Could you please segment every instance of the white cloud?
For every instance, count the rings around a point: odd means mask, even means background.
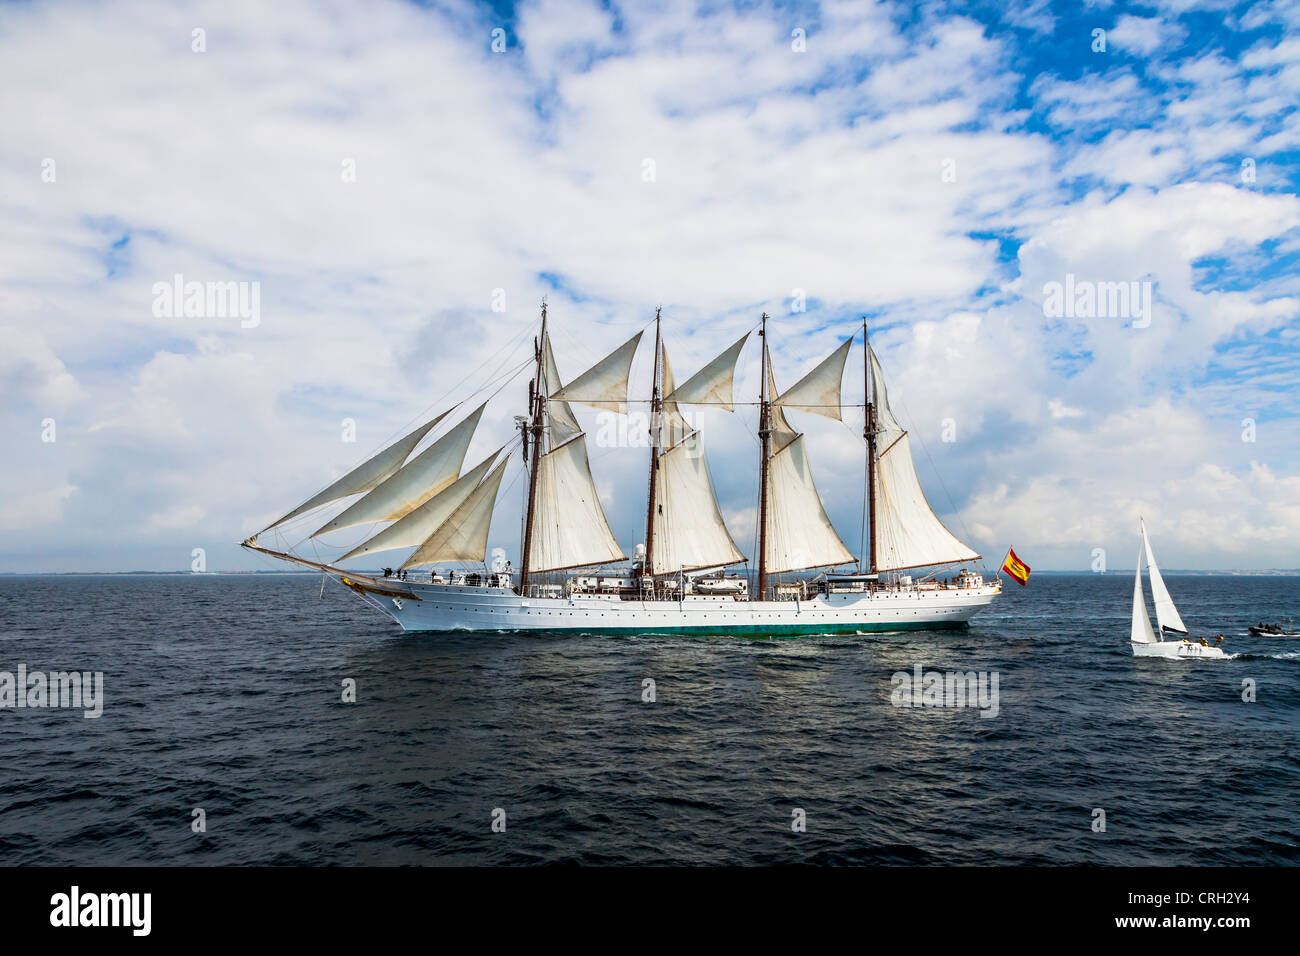
[[[1048,402],[1049,411],[1052,419],[1056,420],[1083,417],[1084,413],[1082,410],[1068,406],[1063,402],[1058,399],[1053,399]]]
[[[1150,114],[1156,105],[1152,97],[1143,89],[1137,77],[1129,72],[1120,72],[1108,78],[1088,73],[1078,80],[1064,81],[1052,75],[1044,74],[1034,81],[1032,88],[1040,108],[1047,107],[1047,119],[1055,126],[1072,131],[1080,127],[1125,117],[1140,119]]]
[[[1162,49],[1178,45],[1186,35],[1186,30],[1175,21],[1166,20],[1159,17],[1145,17],[1123,14],[1117,20],[1115,25],[1107,34],[1108,43],[1122,50],[1147,56]]]
[[[43,336],[31,329],[13,324],[0,326],[0,392],[12,400],[20,401],[34,409],[50,412],[60,411],[83,397],[85,392]]]
[[[42,531],[62,518],[64,502],[78,490],[74,486],[65,483],[50,487],[12,487],[4,489],[5,493],[0,496],[0,531],[15,534]],[[40,551],[38,543],[28,541],[24,545],[10,545],[9,553],[19,552],[28,554]],[[3,484],[11,485],[7,478]]]
[[[1092,176],[1112,182],[1158,186],[1169,182],[1186,164],[1186,156],[1180,145],[1180,139],[1172,134],[1137,130],[1117,130],[1104,138],[1099,144],[1087,146],[1067,162],[1062,170],[1070,177]]]

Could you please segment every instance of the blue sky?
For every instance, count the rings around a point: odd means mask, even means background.
[[[259,567],[233,545],[456,396],[446,390],[469,370],[525,344],[542,295],[549,297],[560,371],[569,378],[664,310],[667,341],[680,380],[770,312],[778,385],[789,386],[868,316],[932,505],[969,542],[995,558],[1010,542],[1035,567],[1088,569],[1099,547],[1125,567],[1141,513],[1170,568],[1300,567],[1300,278],[1300,67],[1300,5],[1263,3],[619,4],[548,0],[522,4],[96,4],[0,5],[0,220],[0,436],[12,452],[0,478],[0,570],[188,569],[198,547],[212,570]],[[753,532],[753,409],[700,413],[715,482],[737,541],[748,551]],[[862,474],[852,422],[799,421],[831,517],[856,549]],[[1151,282],[1151,319],[1047,316],[1044,287],[1069,276],[1091,283]],[[259,283],[260,319],[155,314],[153,286],[178,274],[199,282]],[[603,503],[625,549],[636,543],[646,483],[641,449],[593,450]],[[506,441],[521,404],[509,389],[489,409],[468,461]],[[517,552],[518,481],[503,497],[491,544]],[[737,397],[757,391],[756,350],[745,351]],[[851,402],[861,395],[856,349],[844,385]],[[648,348],[633,370],[634,393],[649,377]]]

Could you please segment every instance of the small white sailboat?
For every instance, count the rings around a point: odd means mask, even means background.
[[[1154,557],[1144,524],[1140,519],[1142,542],[1137,559],[1132,612],[1131,645],[1134,656],[1180,659],[1228,659],[1220,647],[1189,640],[1187,629],[1164,583]],[[1143,594],[1141,573],[1144,553],[1148,567],[1159,635],[1153,630]],[[1166,632],[1182,635],[1182,639],[1163,640]]]

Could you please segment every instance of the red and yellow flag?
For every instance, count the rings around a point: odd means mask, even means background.
[[[1026,586],[1031,572],[1030,567],[1023,563],[1016,555],[1013,549],[1009,548],[1005,559],[1000,569],[1008,574],[1022,586]]]

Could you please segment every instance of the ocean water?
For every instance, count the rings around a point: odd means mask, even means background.
[[[1298,577],[1169,576],[1169,586],[1193,632],[1224,632],[1235,659],[1220,663],[1135,660],[1127,647],[1131,577],[1036,575],[1026,590],[1014,585],[967,630],[785,639],[495,635],[407,636],[345,589],[310,576],[61,576],[0,578],[0,669],[103,671],[105,708],[98,720],[65,709],[0,709],[0,864],[773,864],[1271,864],[1300,862],[1300,640],[1245,637],[1246,623],[1300,615]],[[995,672],[1000,682],[998,716],[983,719],[975,709],[897,707],[891,704],[892,674],[928,669]],[[356,680],[357,703],[341,702],[343,680]],[[192,832],[193,809],[206,812],[206,833]],[[655,681],[656,702],[641,702],[645,679]],[[806,816],[806,832],[791,831],[796,809]],[[1244,680],[1254,681],[1256,701],[1242,701]],[[497,808],[505,812],[505,832],[492,831]],[[1097,808],[1105,811],[1106,831],[1092,829]]]

